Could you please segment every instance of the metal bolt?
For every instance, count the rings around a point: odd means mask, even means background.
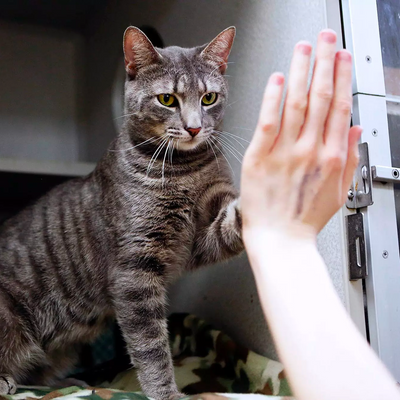
[[[392,172],[392,174],[393,178],[398,179],[399,177],[399,171],[397,169],[393,169]]]
[[[367,55],[365,58],[365,60],[369,63],[371,63],[372,59],[371,56]]]
[[[368,171],[366,166],[364,165],[361,170],[361,175],[364,180],[367,180],[368,176]]]
[[[384,259],[387,259],[389,255],[388,251],[384,250],[386,251],[383,251],[382,256]]]
[[[372,132],[371,132],[374,137],[376,137],[378,134],[378,130],[377,129],[373,129]]]
[[[354,198],[354,194],[351,188],[348,192],[348,198],[351,202]]]

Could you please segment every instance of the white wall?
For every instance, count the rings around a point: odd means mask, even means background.
[[[84,126],[80,112],[83,95],[78,83],[82,74],[83,59],[82,54],[83,37],[67,31],[1,22],[0,27],[0,157],[8,157],[41,160],[51,160],[74,161],[85,158],[85,144]]]
[[[122,68],[122,34],[128,25],[152,25],[160,32],[167,45],[193,46],[207,42],[227,26],[237,25],[237,36],[230,59],[234,64],[229,65],[228,71],[230,84],[230,103],[225,118],[224,129],[249,140],[256,122],[264,85],[270,73],[277,70],[287,73],[293,46],[298,40],[305,39],[314,43],[319,30],[326,27],[325,0],[229,0],[178,0],[172,1],[148,0],[139,2],[121,1],[102,14],[97,15],[88,31],[87,54],[88,125],[90,142],[98,144],[88,149],[90,158],[94,160],[100,156],[107,144],[115,134],[111,111],[112,83],[117,68]],[[275,353],[259,304],[252,274],[245,255],[225,265],[215,266],[184,277],[171,290],[171,310],[193,312],[206,318],[217,326],[225,329],[238,341],[261,353],[275,357]],[[342,262],[341,225],[337,215],[319,237],[319,248],[328,265],[336,287],[344,301]],[[235,172],[235,182],[239,186],[240,164],[232,160]]]

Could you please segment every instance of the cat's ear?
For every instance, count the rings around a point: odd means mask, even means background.
[[[139,69],[161,61],[162,57],[157,51],[144,33],[140,29],[130,26],[125,31],[123,41],[123,45],[125,60],[125,68],[127,73],[132,77],[134,77]]]
[[[227,63],[236,32],[236,30],[234,26],[228,28],[223,31],[209,43],[201,53],[201,56],[206,60],[218,67],[221,73],[224,73],[227,67]]]

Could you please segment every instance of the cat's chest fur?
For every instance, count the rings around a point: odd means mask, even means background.
[[[112,194],[112,199],[119,198],[118,206],[119,212],[115,214],[118,242],[118,247],[120,251],[135,255],[142,254],[162,254],[171,263],[171,268],[176,269],[180,272],[186,267],[190,260],[197,227],[197,222],[203,209],[198,205],[204,192],[214,185],[221,177],[215,173],[214,167],[211,165],[205,168],[180,177],[172,176],[163,180],[146,180],[142,182],[125,186],[119,186],[116,190],[121,192]]]

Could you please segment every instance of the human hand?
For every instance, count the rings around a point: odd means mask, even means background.
[[[293,56],[288,81],[288,89],[282,116],[279,111],[283,93],[284,76],[278,72],[271,76],[266,87],[258,123],[252,140],[244,157],[242,170],[241,199],[244,241],[250,231],[261,229],[273,230],[303,237],[314,237],[345,202],[354,171],[358,163],[358,141],[362,131],[359,126],[349,127],[352,99],[351,87],[352,69],[351,54],[344,49],[336,53],[336,34],[330,30],[324,30],[319,34],[316,53],[316,60],[310,90],[307,83],[312,49],[310,44],[301,41],[296,45]]]

